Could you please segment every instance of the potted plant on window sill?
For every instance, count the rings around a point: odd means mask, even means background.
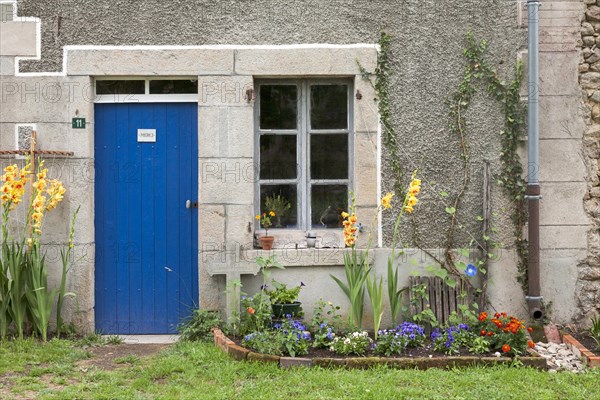
[[[255,218],[265,230],[265,235],[259,237],[260,244],[262,249],[267,250],[273,249],[274,237],[268,235],[268,229],[272,224],[271,218],[276,216],[275,212],[271,210],[271,211],[256,215]]]
[[[297,316],[301,313],[301,303],[298,299],[300,291],[304,285],[302,281],[298,287],[288,288],[287,284],[278,282],[276,280],[272,280],[273,290],[267,290],[266,292],[271,301],[273,314],[275,318],[284,318],[286,315]]]

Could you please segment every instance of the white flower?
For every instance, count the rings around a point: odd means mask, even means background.
[[[344,344],[350,344],[350,342],[351,342],[349,338],[347,338],[344,340]]]

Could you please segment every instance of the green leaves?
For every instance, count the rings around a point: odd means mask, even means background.
[[[351,254],[345,252],[344,257],[345,273],[347,285],[338,278],[331,274],[330,275],[347,296],[350,302],[350,311],[349,315],[351,324],[361,328],[362,326],[363,308],[365,287],[365,283],[371,270],[368,264],[366,256],[363,252],[358,256],[356,249],[352,248]]]
[[[450,215],[454,215],[456,212],[456,208],[452,207],[446,207],[444,211]]]

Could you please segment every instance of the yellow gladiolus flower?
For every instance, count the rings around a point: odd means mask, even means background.
[[[357,218],[355,214],[354,213],[349,217],[349,221],[354,224],[355,223],[357,222]]]
[[[407,202],[408,205],[412,207],[413,207],[418,203],[418,199],[414,196],[410,196]]]
[[[43,213],[39,212],[33,212],[31,216],[33,222],[37,223],[41,222],[41,221],[43,217]]]
[[[413,209],[413,207],[409,205],[408,205],[404,207],[405,211],[409,213],[412,213]]]
[[[386,209],[387,209],[391,208],[391,204],[394,193],[392,193],[388,192],[382,199],[381,201],[381,205]]]
[[[348,219],[349,214],[346,212],[342,212],[341,214],[342,218],[346,219],[347,217]]]

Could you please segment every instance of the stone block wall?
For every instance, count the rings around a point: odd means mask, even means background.
[[[584,0],[585,6],[585,15],[581,24],[579,45],[581,50],[579,61],[579,82],[581,89],[582,110],[586,127],[583,131],[581,155],[585,163],[586,171],[586,191],[583,198],[585,211],[592,224],[587,232],[587,254],[578,267],[579,278],[577,289],[577,296],[579,303],[579,318],[585,324],[589,324],[590,317],[600,315],[600,171],[599,167],[600,151],[600,1]]]

